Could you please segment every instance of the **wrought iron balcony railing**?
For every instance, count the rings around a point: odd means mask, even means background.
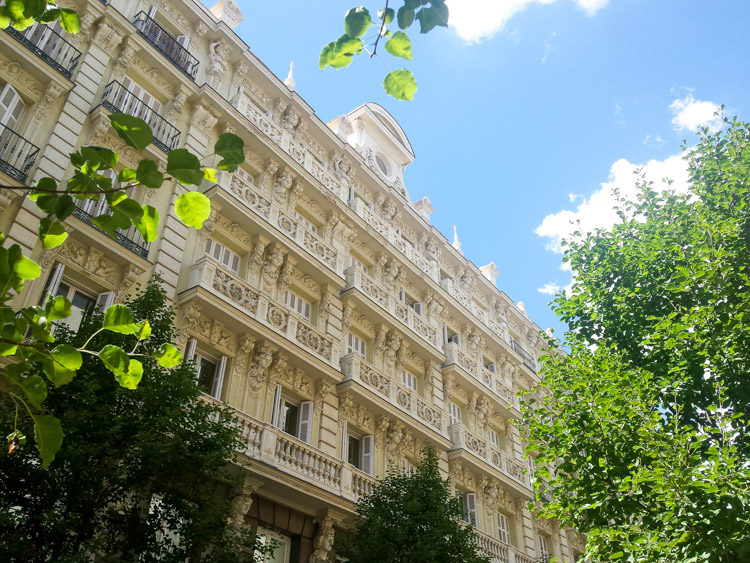
[[[139,256],[147,259],[148,257],[150,243],[145,242],[141,234],[136,227],[132,226],[126,230],[118,229],[117,233],[116,242]],[[104,201],[82,200],[77,200],[73,215],[103,233],[105,232],[93,223],[93,217],[110,212],[109,206]]]
[[[139,117],[148,123],[153,133],[153,143],[166,153],[178,146],[180,131],[163,118],[143,101],[117,81],[112,81],[106,87],[102,99],[102,106],[115,113],[123,113]]]
[[[536,363],[531,355],[512,338],[511,339],[511,346],[522,358],[525,365],[534,372],[536,373]]]
[[[78,65],[81,57],[81,52],[68,42],[49,25],[37,23],[23,31],[19,31],[11,26],[6,27],[6,32],[32,52],[67,78],[70,79]]]
[[[200,62],[193,56],[178,42],[176,38],[149,16],[145,12],[141,11],[135,17],[133,23],[140,34],[178,68],[192,80],[195,80],[196,73]]]
[[[30,170],[34,164],[40,149],[11,129],[0,124],[0,171],[17,180],[25,184]]]

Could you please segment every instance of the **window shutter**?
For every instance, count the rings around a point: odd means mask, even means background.
[[[17,92],[10,84],[6,84],[0,93],[0,125],[4,125],[10,129],[15,129],[18,122],[25,108],[21,98]]]
[[[43,294],[42,299],[46,298],[46,294],[50,294],[54,297],[57,293],[64,271],[65,265],[61,263],[57,263],[52,270],[48,279],[47,285]]]
[[[469,522],[472,526],[477,527],[476,495],[473,493],[466,493],[466,500]]]
[[[281,426],[282,395],[282,388],[281,384],[277,384],[274,394],[273,410],[272,415],[272,425],[280,428]]]
[[[342,426],[341,447],[341,458],[345,463],[348,458],[348,425],[347,421],[344,421]]]
[[[444,344],[447,344],[449,342],[447,330],[447,325],[443,325],[443,340]]]
[[[310,444],[312,440],[313,412],[313,401],[306,401],[301,403],[300,408],[300,415],[298,437],[306,443]]]
[[[488,363],[487,369],[491,372],[495,374],[497,373],[496,364],[494,363],[490,363],[489,365]]]
[[[362,470],[370,475],[373,475],[373,435],[364,436],[361,441],[361,466]]]
[[[221,399],[221,393],[223,385],[223,381],[225,373],[227,360],[227,356],[221,356],[220,360],[219,360],[214,378],[212,387],[211,392],[211,396],[217,399]]]
[[[423,312],[422,304],[421,302],[417,302],[413,304],[413,308],[416,314],[422,316]]]
[[[498,537],[501,542],[506,544],[510,544],[510,528],[508,519],[506,515],[502,513],[498,513]]]
[[[183,48],[188,49],[190,42],[190,37],[186,35],[180,35],[176,37],[176,39],[177,43],[183,47]]]
[[[194,338],[190,338],[188,341],[185,352],[185,361],[189,361],[194,360],[196,352],[197,340]]]
[[[402,287],[399,292],[399,298],[402,302],[406,302],[406,296],[405,291]]]
[[[454,335],[453,336],[453,340],[456,344],[456,345],[460,347],[461,343],[461,339],[460,335],[456,334]]]
[[[115,296],[115,292],[110,291],[104,292],[98,295],[96,303],[96,308],[101,312],[106,311],[114,302]]]

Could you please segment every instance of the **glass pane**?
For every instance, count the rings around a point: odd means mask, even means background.
[[[348,436],[348,457],[347,461],[351,464],[360,469],[360,440],[353,436]]]
[[[73,295],[71,299],[70,295],[70,287],[61,283],[58,291],[58,295],[67,295],[71,300],[72,312],[70,316],[63,321],[72,329],[77,330],[80,326],[81,321],[85,313],[92,311],[96,304],[96,299],[81,292],[76,288],[73,288]],[[62,293],[64,287],[68,289]]]
[[[200,358],[198,364],[198,385],[200,390],[206,393],[210,393],[211,391],[216,370],[216,364],[204,358]]]
[[[283,417],[282,424],[282,430],[287,433],[297,437],[299,410],[298,406],[285,401],[283,404],[282,417]]]

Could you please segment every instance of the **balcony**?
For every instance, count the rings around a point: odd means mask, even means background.
[[[140,232],[136,227],[132,226],[126,230],[118,229],[116,235],[116,242],[142,258],[147,259],[149,252],[150,243],[145,242]],[[109,208],[104,201],[82,200],[76,200],[75,208],[73,212],[74,216],[101,232],[110,235],[95,225],[92,219],[97,216],[111,212]]]
[[[524,465],[512,459],[503,452],[492,445],[485,439],[478,436],[469,430],[461,423],[456,423],[448,427],[448,431],[454,446],[454,450],[463,450],[468,452],[473,456],[488,464],[505,476],[512,482],[520,486],[519,490],[527,496],[531,496],[531,487],[525,471]]]
[[[283,305],[262,294],[241,278],[223,267],[208,257],[203,257],[192,266],[190,274],[189,287],[203,287],[211,294],[218,297],[231,306],[294,343],[331,366],[339,368],[339,344],[332,339],[303,320]]]
[[[380,218],[359,198],[356,197],[349,202],[349,207],[369,225],[389,242],[403,255],[420,270],[429,277],[435,281],[439,281],[439,268],[436,260],[434,261],[429,260],[412,246],[408,244],[392,226]]]
[[[522,358],[523,362],[532,372],[536,373],[536,363],[531,355],[512,338],[510,340],[511,346]]]
[[[442,349],[441,337],[437,329],[433,327],[410,307],[390,294],[357,266],[351,266],[344,272],[347,283],[344,291],[356,289],[366,296],[376,307],[394,317],[413,332],[420,340],[428,344],[432,351]]]
[[[178,42],[176,38],[150,17],[145,12],[141,11],[135,17],[133,23],[139,34],[143,37],[160,52],[176,67],[189,78],[195,82],[199,61],[193,56]]]
[[[345,356],[341,359],[341,371],[345,376],[344,381],[351,380],[356,380],[404,412],[419,420],[432,429],[439,433],[444,434],[443,414],[440,410],[429,404],[413,390],[398,384],[369,364],[363,358],[353,353]]]
[[[454,342],[450,342],[445,345],[446,362],[443,365],[447,367],[451,365],[457,365],[470,375],[485,388],[491,391],[508,405],[508,408],[520,408],[519,403],[519,399],[514,394],[510,382],[505,378],[498,374],[487,369],[474,359],[467,354]]]
[[[309,444],[290,435],[268,423],[263,422],[238,411],[234,411],[232,423],[239,428],[242,445],[237,451],[249,458],[265,462],[278,470],[296,477],[323,489],[353,501],[363,494],[368,494],[376,482],[376,478],[354,468],[335,457],[325,453]],[[217,400],[204,395],[201,400],[219,405]]]
[[[166,153],[178,146],[180,131],[161,116],[117,81],[112,81],[106,87],[102,99],[101,105],[113,113],[125,113],[142,119],[148,123],[152,130],[153,136],[153,144]]]
[[[0,124],[0,171],[22,183],[25,184],[29,173],[35,162],[40,149],[18,134],[14,131]]]
[[[492,563],[537,563],[534,558],[521,553],[512,546],[501,542],[497,539],[479,530],[475,529],[477,544],[481,553],[490,559]]]
[[[11,26],[5,28],[6,32],[42,60],[70,80],[81,59],[81,52],[63,38],[60,34],[53,30],[51,26],[37,23],[21,32]]]
[[[232,208],[240,208],[236,204],[237,200],[246,209],[261,217],[271,226],[276,228],[314,258],[315,262],[323,263],[340,281],[339,273],[343,267],[343,258],[336,249],[322,239],[319,235],[308,228],[297,219],[284,211],[269,197],[262,194],[259,188],[238,175],[229,173],[221,173],[218,178],[218,186],[233,196],[230,200]]]

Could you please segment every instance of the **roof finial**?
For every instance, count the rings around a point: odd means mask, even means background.
[[[454,239],[452,245],[457,251],[463,255],[463,253],[461,250],[461,244],[458,238],[456,225],[453,226],[454,234]]]
[[[293,91],[295,88],[295,80],[293,74],[294,62],[290,62],[290,66],[288,75],[284,82],[284,83],[289,89]]]

